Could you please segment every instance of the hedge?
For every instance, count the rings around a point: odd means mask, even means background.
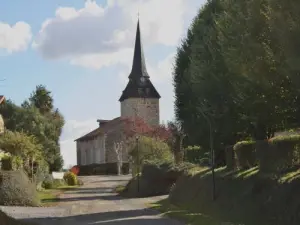
[[[187,146],[189,147],[185,148],[185,161],[196,164],[203,164],[203,163],[207,158],[207,152],[206,152],[199,146]]]
[[[117,165],[116,161],[115,163],[94,164],[86,165],[78,165],[76,166],[80,169],[79,170],[78,176],[97,175],[114,175],[118,174]],[[129,163],[123,163],[122,168],[122,174],[129,174]]]
[[[233,147],[233,148],[235,155],[236,162],[239,169],[247,169],[256,166],[258,162],[257,161],[256,153],[255,142],[253,141],[243,141],[236,143]]]
[[[279,136],[272,138],[268,140],[260,141],[244,141],[236,143],[233,147],[235,157],[232,162],[232,153],[230,147],[226,148],[226,161],[227,167],[231,169],[236,167],[239,169],[247,169],[259,165],[260,171],[267,172],[284,172],[291,169],[296,167],[300,167],[300,135],[292,135],[288,136]],[[235,163],[236,165],[232,164]]]
[[[290,136],[278,136],[271,139],[264,143],[264,145],[260,144],[261,145],[259,151],[260,155],[259,157],[260,163],[260,167],[262,171],[269,172],[285,171],[295,167],[300,167],[300,135],[292,135]]]

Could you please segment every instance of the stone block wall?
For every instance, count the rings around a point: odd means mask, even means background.
[[[121,102],[121,116],[124,117],[134,117],[135,115],[135,109],[137,109],[137,113],[139,117],[140,117],[146,122],[150,125],[159,125],[160,116],[159,115],[159,99],[149,98],[144,99],[140,98],[132,98],[128,99],[125,99],[125,100]]]

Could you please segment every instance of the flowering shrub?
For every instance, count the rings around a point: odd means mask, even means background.
[[[79,167],[80,166],[73,166],[70,170],[70,172],[74,173],[76,176],[78,175],[80,170]]]

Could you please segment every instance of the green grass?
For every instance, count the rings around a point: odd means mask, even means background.
[[[49,189],[41,191],[38,192],[38,197],[41,203],[41,206],[51,206],[55,205],[59,203],[59,196],[66,191],[74,190],[75,189],[79,187],[77,186],[60,186],[60,187],[53,189]]]
[[[119,194],[123,192],[125,188],[125,186],[123,185],[118,185],[115,189],[114,191]]]
[[[178,180],[176,186],[172,191],[169,199],[160,201],[149,206],[159,211],[165,216],[177,219],[191,225],[252,225],[287,224],[291,225],[298,224],[295,220],[299,222],[298,211],[300,193],[296,191],[300,186],[300,169],[296,169],[287,173],[277,174],[268,174],[260,172],[258,167],[253,168],[241,171],[230,171],[223,167],[216,169],[216,177],[217,199],[212,201],[212,175],[210,170],[201,168],[194,168],[186,175]]]

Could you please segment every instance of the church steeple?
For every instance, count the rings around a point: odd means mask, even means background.
[[[159,93],[157,91],[150,80],[150,78],[147,71],[146,66],[143,50],[143,47],[141,41],[140,23],[138,19],[136,34],[135,44],[134,51],[132,68],[131,72],[128,77],[129,81],[120,98],[119,101],[123,101],[130,98],[150,98],[159,99],[160,97]]]
[[[139,79],[142,77],[149,78],[149,76],[146,67],[144,55],[143,48],[141,40],[140,27],[139,21],[138,19],[136,34],[135,44],[133,60],[132,68],[131,72],[129,76],[130,79]]]

